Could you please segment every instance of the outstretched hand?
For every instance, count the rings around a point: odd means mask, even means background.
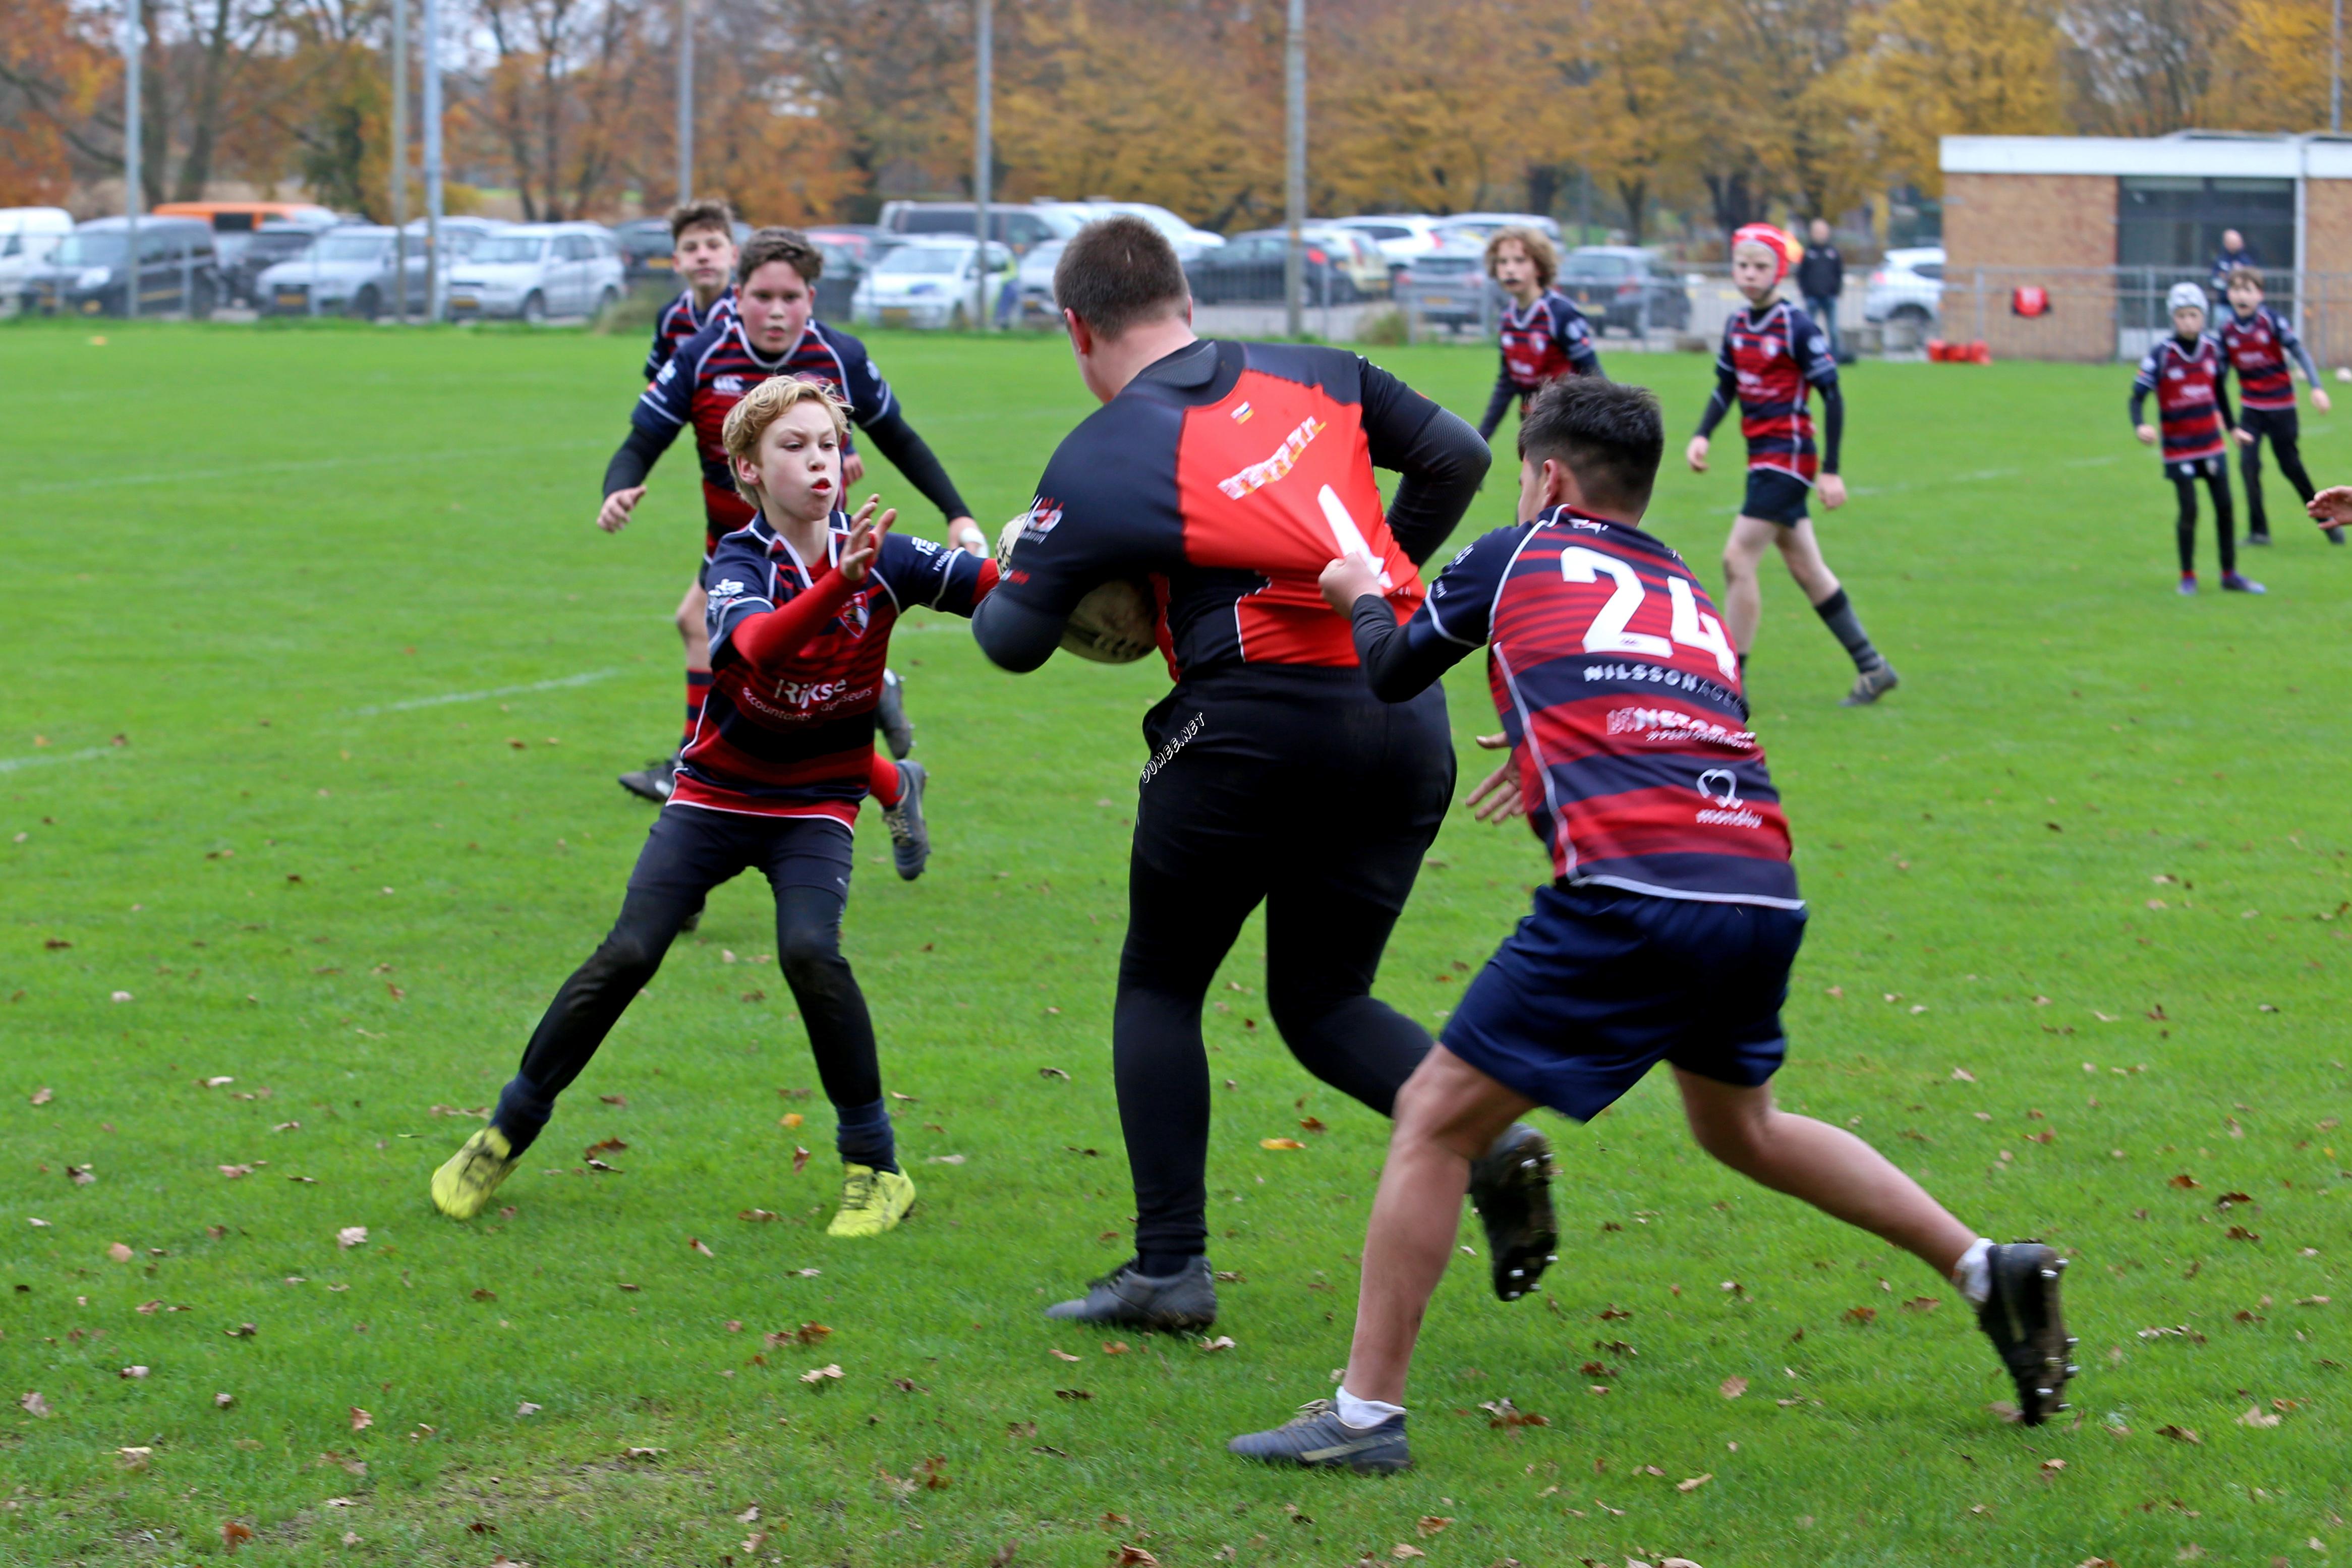
[[[895,507],[882,511],[877,518],[875,514],[879,504],[879,495],[870,496],[853,517],[849,533],[835,567],[850,584],[862,584],[877,555],[882,542],[897,516]]]
[[[1318,581],[1327,604],[1341,615],[1351,615],[1357,601],[1365,596],[1381,597],[1379,568],[1367,555],[1352,554],[1334,559],[1325,568]]]
[[[2306,512],[2323,527],[2335,527],[2352,523],[2352,486],[2335,486],[2320,490],[2306,506]]]
[[[620,489],[604,497],[596,518],[596,527],[608,533],[616,533],[625,526],[635,507],[645,497],[646,486],[641,485]]]
[[[1525,804],[1519,786],[1515,756],[1509,758],[1474,788],[1465,803],[1480,821],[1499,822],[1525,815]],[[1511,742],[1506,733],[1475,736],[1475,742],[1480,748],[1488,750],[1509,749]]]

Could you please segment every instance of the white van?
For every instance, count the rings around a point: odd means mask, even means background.
[[[63,209],[52,207],[0,208],[0,316],[14,314],[18,306],[22,282],[27,273],[44,265],[59,242],[75,228],[71,215]]]

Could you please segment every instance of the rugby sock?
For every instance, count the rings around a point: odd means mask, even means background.
[[[692,740],[702,715],[708,694],[713,679],[711,671],[689,669],[687,673],[687,693],[683,740],[688,743]]]
[[[1361,1399],[1352,1395],[1342,1385],[1338,1392],[1335,1403],[1338,1416],[1343,1425],[1360,1430],[1377,1427],[1388,1419],[1405,1414],[1404,1406],[1381,1401]]]
[[[551,1116],[554,1102],[539,1085],[519,1072],[503,1089],[489,1121],[507,1137],[513,1155],[519,1156],[532,1144]]]
[[[1194,1254],[1160,1254],[1142,1252],[1137,1258],[1136,1271],[1146,1278],[1163,1279],[1182,1273],[1191,1268],[1200,1255]]]
[[[1981,1307],[1990,1297],[1990,1256],[1993,1244],[1989,1239],[1979,1238],[1964,1253],[1952,1270],[1950,1278],[1971,1305]]]
[[[884,1099],[877,1099],[867,1105],[856,1107],[835,1106],[837,1121],[836,1149],[845,1163],[863,1164],[877,1171],[898,1172],[893,1129]]]
[[[868,793],[886,810],[898,806],[903,793],[903,778],[898,764],[877,751],[872,756],[869,766]]]
[[[1885,662],[1870,640],[1852,607],[1846,591],[1841,587],[1828,599],[1813,606],[1821,618],[1846,649],[1859,672],[1866,674],[1880,668]]]

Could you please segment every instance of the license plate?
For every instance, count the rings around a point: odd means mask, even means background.
[[[1421,302],[1426,307],[1445,308],[1454,306],[1458,302],[1452,298],[1445,296],[1423,296]]]
[[[276,303],[281,308],[299,308],[307,304],[306,296],[299,293],[289,293],[281,292],[276,296]]]
[[[913,312],[909,308],[901,307],[885,307],[879,312],[880,324],[892,327],[906,327],[911,324]]]
[[[448,308],[454,310],[470,310],[478,308],[478,301],[476,296],[453,294],[447,299]]]

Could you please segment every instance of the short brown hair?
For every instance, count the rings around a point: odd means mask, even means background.
[[[2232,267],[2228,273],[2225,283],[2225,290],[2235,287],[2242,282],[2250,285],[2259,291],[2263,288],[2263,278],[2259,269],[2250,266],[2241,265]]]
[[[1517,243],[1535,266],[1539,287],[1549,287],[1558,276],[1559,251],[1548,235],[1530,226],[1510,225],[1497,231],[1487,240],[1484,255],[1485,270],[1490,277],[1496,273],[1500,247],[1507,243]]]
[[[674,246],[689,229],[704,227],[717,228],[732,242],[735,218],[730,205],[721,198],[702,198],[681,203],[670,211],[668,221]]]
[[[780,261],[788,264],[810,285],[814,285],[822,275],[824,258],[820,248],[799,230],[783,227],[764,227],[758,230],[741,246],[737,267],[737,282],[746,284],[760,267]]]
[[[1532,397],[1521,420],[1518,443],[1523,462],[1559,461],[1570,472],[1590,505],[1612,510],[1643,511],[1650,499],[1664,444],[1659,399],[1646,388],[1608,382],[1597,376],[1569,375],[1543,386]]]
[[[820,403],[829,415],[837,436],[846,436],[848,423],[847,409],[828,388],[818,382],[792,376],[774,376],[758,384],[730,409],[722,425],[722,442],[732,474],[737,461],[754,459],[764,431],[799,403],[814,401]],[[735,476],[737,492],[755,507],[762,503],[758,490]]]
[[[1191,298],[1182,265],[1167,237],[1149,222],[1134,214],[1119,214],[1087,225],[1067,243],[1055,268],[1054,293],[1057,307],[1073,313],[1098,336],[1115,340],[1134,326],[1181,313]]]

